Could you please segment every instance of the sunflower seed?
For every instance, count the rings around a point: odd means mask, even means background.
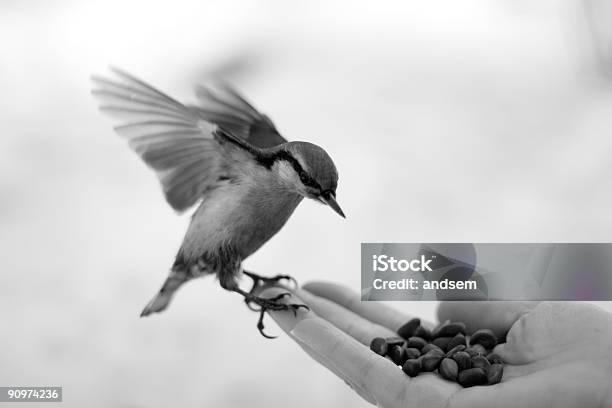
[[[480,344],[486,349],[490,349],[494,348],[497,343],[497,339],[495,335],[491,330],[487,329],[481,329],[473,333],[470,338],[470,345]]]
[[[417,376],[419,373],[421,369],[421,360],[419,359],[409,359],[403,364],[402,369],[408,376],[413,377]]]
[[[418,327],[420,327],[421,322],[419,318],[413,318],[403,325],[397,330],[397,334],[402,337],[402,338],[407,339],[413,336]]]
[[[491,385],[496,384],[500,382],[503,376],[503,365],[501,364],[493,364],[486,369],[487,381],[489,385]]]
[[[466,352],[465,351],[461,351],[456,353],[455,353],[453,357],[452,358],[456,361],[458,366],[458,370],[461,371],[471,368],[471,359],[470,355]]]
[[[385,339],[380,337],[377,337],[372,340],[370,345],[370,349],[376,353],[382,356],[385,356],[388,350],[388,346],[387,343]]]
[[[408,338],[407,342],[406,344],[408,348],[415,348],[420,350],[421,349],[425,346],[427,345],[427,341],[420,337],[413,336],[413,337]]]
[[[487,383],[487,376],[482,368],[472,368],[459,372],[457,378],[457,382],[464,387],[469,387],[478,385],[482,385]]]
[[[438,371],[441,376],[446,379],[452,381],[456,381],[458,373],[458,366],[456,361],[450,358],[444,358],[441,362]]]

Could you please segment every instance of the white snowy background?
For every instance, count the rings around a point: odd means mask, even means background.
[[[284,336],[268,342],[255,329],[257,315],[247,310],[239,297],[221,290],[212,278],[186,284],[166,314],[139,320],[140,310],[162,283],[185,231],[189,216],[177,217],[165,202],[154,176],[112,131],[112,122],[98,112],[90,91],[89,75],[105,73],[109,64],[120,66],[184,101],[193,101],[192,86],[212,75],[225,76],[271,117],[288,139],[313,141],[327,149],[340,170],[338,198],[348,216],[346,221],[314,202],[304,202],[281,232],[246,262],[247,268],[265,274],[291,273],[301,280],[330,279],[359,289],[360,242],[504,242],[609,241],[612,236],[612,32],[612,8],[607,1],[493,0],[388,2],[310,1],[147,1],[5,0],[0,3],[0,267],[0,385],[63,385],[65,407],[326,407],[367,405],[341,381],[319,366]],[[408,312],[433,320],[436,303],[397,303]],[[268,319],[270,333],[281,331]]]

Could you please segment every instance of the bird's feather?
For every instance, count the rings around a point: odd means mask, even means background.
[[[91,92],[101,101],[100,109],[116,117],[129,119],[115,128],[118,133],[127,138],[130,146],[159,176],[167,202],[177,211],[183,211],[189,208],[202,198],[222,180],[235,177],[235,163],[253,161],[259,150],[225,131],[220,131],[215,124],[205,120],[200,114],[133,76],[117,69],[113,69],[119,80],[114,80],[98,77],[91,78],[98,87]]]
[[[200,104],[191,108],[205,119],[220,126],[254,146],[261,148],[267,148],[279,145],[288,141],[280,135],[272,121],[265,115],[259,112],[229,84],[219,82],[211,86],[201,86],[196,89],[196,94],[199,98]]]

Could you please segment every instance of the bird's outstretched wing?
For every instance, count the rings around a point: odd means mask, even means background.
[[[250,144],[259,148],[268,148],[288,142],[279,133],[270,119],[265,115],[260,113],[235,90],[228,84],[219,82],[209,86],[200,86],[195,90],[201,104],[190,107],[207,121],[217,124],[224,129],[241,138]]]
[[[128,139],[130,147],[138,153],[148,166],[155,170],[161,182],[166,199],[175,210],[183,211],[192,206],[220,181],[231,176],[233,163],[255,159],[258,149],[238,138],[219,129],[213,124],[204,120],[198,113],[142,81],[116,68],[111,68],[119,79],[113,80],[95,76],[91,78],[97,87],[91,93],[100,100],[100,110],[116,117],[128,119],[114,129]]]

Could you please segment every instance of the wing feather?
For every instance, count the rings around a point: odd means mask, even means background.
[[[267,148],[288,142],[279,133],[270,119],[256,110],[250,103],[228,84],[222,83],[217,83],[211,86],[205,87],[201,86],[196,88],[196,94],[201,104],[191,108],[200,116],[207,121],[217,124],[222,128],[239,137],[251,145],[261,148]]]
[[[187,133],[193,130],[193,125],[185,122],[172,120],[151,120],[134,123],[130,123],[114,127],[115,131],[119,134],[128,138],[134,138],[142,136],[149,135],[156,133],[168,133],[179,129]]]
[[[151,107],[176,113],[180,115],[183,113],[181,108],[169,103],[148,96],[144,97],[138,94],[129,93],[124,93],[102,89],[100,90],[93,90],[92,93],[103,103],[120,107],[123,106],[131,108],[149,108]]]
[[[244,160],[253,160],[254,148],[243,141],[237,142],[234,137],[223,132],[217,132],[216,127],[191,108],[184,105],[142,81],[123,71],[116,69],[112,69],[119,79],[113,80],[97,76],[92,79],[97,88],[91,92],[100,102],[100,109],[114,117],[128,120],[115,127],[116,132],[126,138],[130,147],[142,158],[145,163],[156,171],[168,203],[177,211],[183,211],[192,206],[217,184],[220,178],[231,176],[232,166],[237,157]],[[223,143],[229,139],[234,143]]]
[[[159,99],[160,95],[164,97],[160,99],[167,103],[172,104],[176,106],[180,106],[180,103],[176,101],[172,98],[156,90],[152,92],[149,87],[142,86],[135,77],[128,75],[129,77],[130,82],[138,84],[136,86],[117,82],[100,76],[94,75],[92,77],[92,81],[97,84],[103,89],[110,91],[113,91],[126,94],[137,94],[146,97],[150,97]],[[127,75],[126,73],[119,74],[119,70],[115,68],[112,69],[119,77],[123,77]]]
[[[100,111],[104,112],[119,119],[126,118],[132,119],[149,120],[161,119],[165,118],[170,119],[183,120],[185,116],[176,113],[150,108],[143,109],[133,108],[126,108],[125,106],[104,105],[100,106]]]

